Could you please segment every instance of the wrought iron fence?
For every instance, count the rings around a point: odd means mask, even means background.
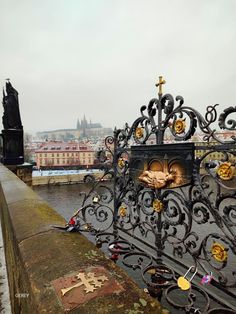
[[[185,105],[183,97],[177,96],[175,100],[171,94],[162,95],[163,80],[160,76],[158,98],[151,99],[148,105],[141,107],[139,116],[130,127],[126,123],[124,129],[114,129],[114,137],[107,137],[105,141],[106,150],[100,154],[106,166],[107,151],[112,158],[112,168],[107,168],[100,182],[96,182],[89,193],[85,194],[82,208],[75,213],[76,225],[80,231],[89,231],[94,233],[98,247],[106,242],[112,259],[122,258],[123,264],[130,268],[139,270],[148,293],[160,299],[164,296],[167,303],[177,310],[187,313],[236,313],[236,178],[235,174],[236,154],[236,120],[232,118],[236,111],[236,107],[229,107],[218,116],[217,105],[207,107],[204,116],[195,109]],[[217,122],[220,129],[232,132],[227,139],[220,138],[215,128]],[[203,135],[201,143],[194,143],[194,137],[200,130]],[[112,178],[114,183],[113,189],[103,183],[107,177]],[[166,143],[166,133],[170,135],[176,144]],[[218,306],[213,303],[214,299],[218,302]]]

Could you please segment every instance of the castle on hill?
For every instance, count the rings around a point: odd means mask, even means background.
[[[91,118],[89,122],[87,120],[85,116],[85,114],[82,120],[81,118],[81,122],[78,118],[77,120],[76,129],[79,130],[83,130],[95,128],[102,128],[102,125],[99,123],[92,123]]]
[[[85,116],[81,119],[77,118],[76,128],[74,129],[61,129],[48,131],[38,132],[37,133],[38,138],[41,139],[59,140],[66,141],[75,140],[94,137],[96,138],[99,137],[105,137],[109,135],[112,135],[113,131],[111,128],[105,128],[99,123],[92,123],[91,119],[88,121]]]

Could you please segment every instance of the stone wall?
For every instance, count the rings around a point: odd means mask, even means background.
[[[54,185],[73,184],[80,182],[83,182],[85,176],[90,174],[91,173],[86,174],[82,173],[83,174],[72,174],[60,175],[56,175],[44,176],[46,175],[38,176],[33,176],[32,179],[32,184],[33,186],[42,185],[46,185],[50,184]],[[95,179],[96,180],[97,180],[103,175],[100,173],[94,173],[93,175]]]
[[[31,314],[44,313],[82,313],[105,313],[162,313],[160,304],[141,290],[127,275],[81,234],[77,233],[68,233],[63,230],[54,228],[53,225],[59,225],[64,226],[65,220],[8,169],[0,164],[0,209],[9,281],[11,302],[13,313]],[[92,280],[91,273],[100,278],[100,287],[86,293],[86,286],[80,276],[87,276],[87,281]],[[78,285],[62,296],[62,289],[69,287]]]

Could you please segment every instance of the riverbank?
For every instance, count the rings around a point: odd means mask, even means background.
[[[98,169],[92,169],[90,170],[59,170],[37,171],[33,171],[32,176],[32,186],[47,185],[59,185],[76,184],[82,182],[90,182],[98,180],[103,176],[104,172]]]

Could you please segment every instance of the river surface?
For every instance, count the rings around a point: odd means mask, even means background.
[[[88,193],[92,186],[88,183],[86,184],[82,183],[80,184],[71,185],[49,186],[43,186],[33,187],[33,190],[45,200],[62,216],[68,221],[75,211],[81,207],[82,199],[80,193],[83,192]],[[122,263],[123,262],[118,261],[117,264],[126,270],[133,279],[144,289],[145,285],[141,278],[139,271],[134,271],[126,268]],[[207,229],[204,233],[210,232],[214,230],[213,226],[208,224]],[[169,304],[166,303],[165,298],[160,301],[169,309]],[[183,312],[175,309],[170,312],[174,314],[177,313],[183,313]],[[177,299],[179,299],[183,296],[176,295]],[[107,182],[108,186],[112,186],[112,184]],[[103,249],[107,255],[109,253],[103,248]],[[92,240],[92,236],[88,236],[89,239]]]

